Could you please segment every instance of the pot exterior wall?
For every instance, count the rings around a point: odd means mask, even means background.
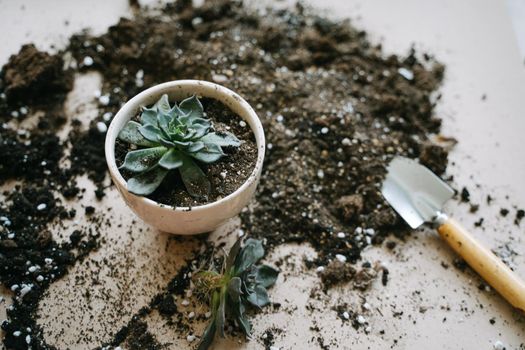
[[[125,104],[112,121],[107,133],[105,147],[106,159],[112,179],[125,202],[142,220],[161,231],[183,235],[197,234],[212,231],[229,219],[237,215],[249,202],[255,193],[261,174],[265,151],[265,139],[262,125],[255,112],[247,102],[234,92],[222,86],[209,82],[194,80],[180,80],[165,83],[152,87],[140,93]],[[154,104],[165,92],[171,100],[180,100],[195,94],[219,100],[247,122],[254,133],[258,150],[258,155],[255,167],[247,180],[233,193],[217,201],[205,205],[193,207],[173,207],[158,203],[145,197],[135,195],[128,191],[126,182],[120,173],[117,167],[114,154],[115,142],[119,132],[130,119],[139,113],[140,107]]]

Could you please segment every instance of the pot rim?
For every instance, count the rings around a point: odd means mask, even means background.
[[[125,103],[117,113],[111,122],[106,135],[105,142],[105,155],[110,174],[113,180],[119,183],[121,187],[137,200],[148,206],[154,206],[160,209],[168,209],[180,212],[186,212],[190,211],[194,212],[205,211],[217,207],[232,200],[246,190],[254,182],[258,180],[258,175],[261,172],[266,148],[264,131],[260,119],[248,102],[235,92],[221,85],[207,81],[186,79],[187,80],[176,80],[163,83],[153,86],[141,92]],[[247,122],[252,132],[256,136],[257,158],[256,163],[246,181],[232,193],[220,199],[213,202],[201,205],[188,207],[173,206],[157,202],[144,196],[139,196],[132,193],[127,190],[127,183],[118,169],[115,158],[115,142],[121,128],[117,130],[116,122],[126,118],[129,120],[151,95],[161,95],[175,89],[190,88],[193,86],[198,86],[209,91],[214,90],[220,95],[232,101],[239,108],[244,111],[253,124],[241,117],[240,113],[236,113],[239,117]],[[217,97],[211,97],[226,105],[226,103]]]

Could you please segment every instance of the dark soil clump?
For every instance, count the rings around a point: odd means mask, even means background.
[[[156,191],[147,197],[157,202],[176,207],[190,207],[210,203],[227,196],[236,191],[248,178],[254,169],[258,154],[255,137],[250,127],[238,116],[225,105],[216,100],[208,98],[200,98],[205,113],[212,123],[214,131],[218,132],[225,131],[231,132],[242,142],[239,148],[228,147],[222,148],[227,155],[216,162],[211,164],[199,163],[211,183],[211,190],[209,198],[195,198],[189,195],[184,186],[178,171],[171,171]],[[126,153],[132,149],[129,145],[117,140],[116,149],[116,162],[119,167],[124,161]],[[133,173],[122,171],[123,177],[127,180],[132,177]]]
[[[3,89],[10,106],[27,106],[28,103],[35,102],[43,102],[50,103],[49,99],[52,99],[58,103],[62,102],[67,92],[71,89],[73,80],[69,71],[64,71],[64,61],[59,55],[53,55],[37,50],[34,45],[29,44],[23,46],[18,54],[10,57],[9,61],[2,69],[1,74]]]

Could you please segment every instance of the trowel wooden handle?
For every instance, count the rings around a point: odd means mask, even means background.
[[[445,222],[438,227],[438,232],[442,237],[478,274],[496,290],[511,304],[520,310],[525,311],[525,282],[521,279],[506,265],[495,255],[488,249],[475,240],[468,231],[463,228],[459,223],[452,219],[448,218]]]

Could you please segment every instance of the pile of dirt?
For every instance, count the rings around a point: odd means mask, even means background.
[[[75,181],[75,176],[87,174],[98,186],[97,197],[102,198],[106,175],[103,151],[104,129],[120,105],[147,87],[170,80],[191,78],[215,81],[234,90],[246,98],[260,116],[266,132],[268,149],[260,186],[254,204],[241,215],[243,229],[247,234],[264,239],[268,249],[289,242],[308,243],[318,251],[320,257],[311,264],[312,268],[326,266],[337,259],[344,265],[350,279],[356,278],[350,265],[359,259],[361,251],[370,244],[380,244],[388,234],[404,236],[410,231],[384,201],[378,190],[387,164],[395,154],[419,159],[440,174],[446,169],[448,151],[433,143],[429,135],[439,133],[440,123],[433,111],[439,96],[436,92],[444,73],[443,67],[429,56],[412,51],[406,56],[386,56],[379,45],[371,44],[364,32],[354,28],[347,21],[337,22],[310,13],[301,6],[291,10],[257,12],[231,1],[209,1],[195,9],[188,1],[177,1],[156,14],[140,13],[133,19],[123,19],[99,37],[84,33],[72,36],[66,50],[55,55],[39,52],[32,46],[26,46],[3,67],[0,76],[0,118],[5,124],[0,130],[0,149],[5,156],[0,157],[0,182],[19,180],[21,184],[2,196],[0,243],[0,281],[18,295],[3,327],[6,331],[4,343],[8,349],[27,349],[26,334],[14,336],[17,331],[31,330],[30,343],[33,349],[50,349],[36,324],[34,310],[45,288],[66,272],[68,267],[97,246],[97,236],[80,232],[67,243],[60,245],[44,233],[47,227],[75,215],[55,194],[74,198],[80,191]],[[63,112],[64,95],[71,87],[72,73],[97,71],[104,77],[99,99],[100,113],[87,131],[76,128],[63,143],[55,136],[64,121],[78,124]],[[170,304],[169,295],[179,293],[178,289],[168,285],[131,323],[116,334],[112,346],[126,343],[131,348],[161,348],[144,327],[141,317],[156,309],[166,315],[178,313]],[[28,111],[42,111],[36,129],[20,132],[18,125]],[[361,268],[364,282],[372,280],[377,269],[366,266]],[[331,275],[326,284],[345,282],[345,277]],[[59,165],[64,158],[71,166],[64,168]],[[388,271],[383,270],[383,283],[387,281]],[[72,147],[70,155],[63,151],[66,147]],[[45,104],[38,98],[46,94]],[[367,288],[368,282],[357,288]]]

